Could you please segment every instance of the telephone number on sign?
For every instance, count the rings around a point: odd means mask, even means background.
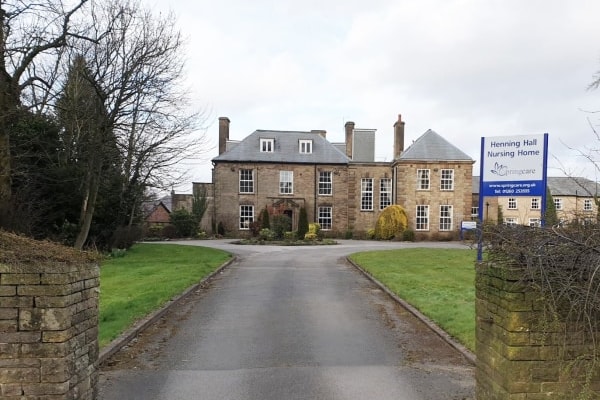
[[[530,193],[530,189],[529,188],[526,188],[522,189],[502,189],[502,193],[505,194],[528,194]]]

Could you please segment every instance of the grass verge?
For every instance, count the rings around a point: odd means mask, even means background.
[[[392,291],[430,318],[438,325],[472,351],[475,347],[475,270],[476,250],[415,248],[409,249],[355,253],[349,257]]]
[[[103,261],[100,272],[101,285],[100,290],[99,343],[102,348],[133,324],[137,320],[157,309],[172,298],[211,273],[232,256],[221,250],[202,247],[164,244],[136,244],[122,257],[113,258]]]

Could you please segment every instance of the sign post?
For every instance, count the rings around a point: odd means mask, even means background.
[[[541,220],[543,225],[546,199],[548,133],[539,135],[525,135],[481,138],[481,155],[479,193],[479,221],[483,222],[483,197],[524,196],[542,196]],[[482,261],[482,235],[480,235],[477,260]]]

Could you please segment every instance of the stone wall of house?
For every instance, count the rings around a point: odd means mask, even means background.
[[[349,168],[352,183],[349,185],[348,198],[348,202],[350,210],[350,228],[358,238],[363,237],[369,229],[374,229],[378,217],[381,211],[380,204],[380,184],[382,178],[392,179],[392,187],[393,183],[392,168],[391,170],[389,163],[366,163],[364,164],[351,164]],[[361,183],[363,178],[368,178],[372,179],[373,185],[373,199],[372,210],[362,210],[362,196]]]
[[[459,231],[462,220],[471,220],[472,194],[472,162],[437,162],[403,161],[396,164],[397,186],[397,204],[405,208],[409,217],[409,227],[420,234],[433,238],[437,235],[451,235]],[[439,225],[439,213],[440,205],[453,205],[453,224],[454,228],[452,232],[440,232]],[[415,227],[416,205],[429,205],[429,229],[425,231],[416,231]],[[454,169],[454,190],[440,190],[441,169]],[[417,169],[430,169],[430,190],[417,190]]]
[[[271,213],[280,213],[287,209],[292,212],[293,230],[297,229],[298,216],[301,206],[306,209],[309,222],[317,221],[317,211],[319,206],[331,206],[333,214],[332,231],[343,232],[347,229],[348,209],[346,200],[348,191],[348,175],[346,166],[331,165],[244,163],[220,163],[215,166],[214,177],[214,197],[222,200],[215,203],[211,212],[217,223],[221,222],[227,231],[234,235],[240,236],[249,235],[248,230],[239,230],[239,209],[241,205],[254,205],[255,221],[266,206]],[[322,196],[318,195],[318,179],[320,170],[332,172],[333,182],[333,195]],[[239,174],[241,169],[250,169],[254,171],[254,193],[239,193]],[[293,171],[293,194],[279,194],[280,171]]]
[[[0,398],[29,400],[95,399],[97,390],[98,330],[98,304],[99,266],[93,261],[86,261],[84,257],[74,261],[70,257],[72,249],[55,248],[58,246],[42,245],[40,250],[36,250],[37,243],[32,241],[24,248],[13,245],[24,240],[10,236],[10,247],[6,247],[0,236],[0,247],[4,254],[0,255]],[[29,259],[22,262],[11,259],[11,252],[5,249],[11,249]],[[40,260],[30,260],[32,254]]]
[[[562,321],[550,320],[545,314],[540,294],[521,283],[522,273],[521,268],[479,263],[476,268],[476,346],[477,364],[476,375],[478,400],[512,400],[577,399],[583,387],[586,387],[586,374],[591,372],[587,387],[592,396],[583,398],[598,398],[600,394],[600,368],[587,365],[594,338],[568,332],[568,328]],[[598,331],[595,340],[600,338]]]

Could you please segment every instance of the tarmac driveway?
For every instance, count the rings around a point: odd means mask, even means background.
[[[345,261],[345,255],[361,250],[422,246],[426,244],[343,241],[334,246],[293,247],[232,245],[225,241],[189,241],[182,244],[218,247],[238,254],[238,259],[205,287],[178,305],[158,323],[140,335],[137,341],[114,356],[103,367],[100,378],[100,399],[229,399],[284,400],[303,399],[392,399],[397,400],[474,399],[473,367],[459,354]],[[456,243],[431,243],[436,247],[457,247]]]

